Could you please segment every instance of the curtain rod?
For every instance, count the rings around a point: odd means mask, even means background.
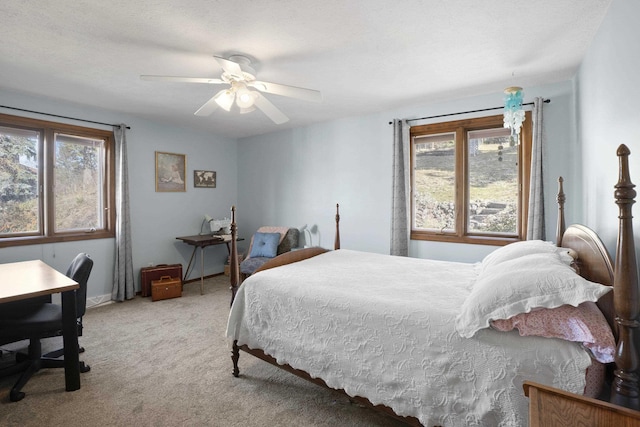
[[[453,113],[444,114],[432,116],[417,118],[411,119],[407,119],[407,122],[423,120],[451,116],[472,113],[502,109],[505,107],[501,106],[499,107],[494,107],[468,111]],[[524,106],[533,105],[533,102],[521,104]],[[551,99],[544,99],[543,102],[546,103],[550,103]],[[390,125],[394,122],[389,122]]]
[[[2,105],[0,105],[1,108],[5,108],[20,111],[38,114],[67,119],[103,125],[110,126],[115,126],[119,127],[122,125],[116,124],[112,124],[101,122],[83,119],[47,113],[13,107]],[[125,125],[126,129],[130,129],[130,126],[126,126]]]

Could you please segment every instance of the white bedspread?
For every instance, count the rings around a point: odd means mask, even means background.
[[[466,426],[527,426],[528,400],[523,393],[523,380],[531,380],[581,394],[585,385],[585,370],[591,363],[590,358],[578,344],[552,339],[519,336],[517,332],[507,333],[486,329],[469,339],[461,338],[455,330],[455,318],[478,273],[479,265],[397,257],[340,249],[300,262],[261,272],[250,277],[240,287],[230,313],[226,336],[252,348],[260,348],[277,360],[321,378],[331,387],[344,389],[351,396],[364,396],[373,403],[387,405],[400,415],[417,417],[423,425]]]

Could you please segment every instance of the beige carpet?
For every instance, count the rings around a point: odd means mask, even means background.
[[[64,375],[62,369],[46,369],[37,373],[25,387],[26,397],[21,402],[9,403],[8,394],[16,376],[0,378],[0,426],[328,426],[401,426],[398,421],[352,403],[342,395],[307,382],[242,352],[240,356],[241,378],[233,378],[229,347],[224,336],[230,295],[227,276],[218,276],[205,281],[205,295],[200,295],[200,282],[185,284],[182,298],[153,302],[148,298],[138,297],[131,301],[89,309],[84,319],[84,336],[79,339],[86,351],[80,358],[91,366],[91,371],[81,375],[82,388],[74,392],[64,392]],[[46,339],[45,348],[52,349],[59,347],[61,339]],[[11,355],[4,353],[0,365],[11,363]]]

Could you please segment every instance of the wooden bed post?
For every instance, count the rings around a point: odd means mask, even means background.
[[[636,256],[635,250],[632,219],[632,206],[635,202],[636,193],[634,189],[635,185],[630,181],[628,159],[630,151],[623,143],[616,152],[619,158],[619,180],[615,187],[615,197],[619,210],[619,225],[614,272],[614,304],[619,337],[615,357],[615,366],[610,402],[640,411],[640,398],[639,379],[640,357],[636,346],[637,330],[640,325],[638,317],[640,310]]]
[[[237,226],[235,216],[235,206],[231,206],[231,222],[230,226],[231,236],[231,243],[229,264],[230,272],[230,287],[232,295],[231,298],[231,305],[232,305],[237,291],[240,284],[240,279],[238,258],[237,245]],[[232,349],[233,377],[239,377],[239,368],[238,364],[239,360],[239,348],[237,344],[237,340],[233,341]]]
[[[335,218],[336,224],[336,228],[334,246],[334,250],[336,250],[340,249],[340,242],[339,223],[340,219],[339,210],[339,204],[336,204],[336,214]]]
[[[558,215],[556,237],[556,245],[560,248],[562,245],[562,238],[566,229],[565,221],[564,206],[566,199],[565,194],[563,190],[563,178],[561,175],[558,179],[558,192],[556,198],[558,206]]]
[[[232,294],[231,300],[231,304],[232,304],[236,294],[238,288],[240,284],[239,282],[240,280],[238,260],[237,243],[237,226],[235,216],[235,206],[231,206],[231,217],[232,217],[230,226],[231,234],[231,243],[229,265],[230,273],[230,287]]]

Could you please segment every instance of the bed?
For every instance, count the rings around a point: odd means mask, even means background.
[[[616,187],[616,199],[621,211],[615,274],[611,259],[596,233],[584,226],[572,225],[565,230],[562,183],[559,188],[558,240],[555,245],[545,242],[519,242],[494,251],[481,263],[469,264],[397,257],[347,250],[301,249],[275,258],[240,285],[235,242],[232,238],[230,277],[233,298],[226,335],[232,340],[233,375],[238,377],[240,349],[304,378],[346,393],[352,398],[405,421],[408,425],[527,425],[527,400],[522,391],[523,382],[529,380],[581,394],[599,395],[605,387],[605,368],[615,362],[611,400],[630,408],[638,404],[637,353],[634,344],[638,313],[637,278],[630,211],[635,195],[628,173],[628,149],[622,145],[618,151],[620,159],[620,179]],[[548,332],[561,310],[576,310],[587,306],[596,326],[569,338],[564,330]],[[532,332],[527,319],[535,318],[544,324],[544,334]],[[336,211],[336,249],[339,245],[339,215]],[[548,264],[551,274],[539,279],[541,269]],[[235,211],[232,207],[232,234],[236,234]],[[523,286],[526,279],[543,287]]]

